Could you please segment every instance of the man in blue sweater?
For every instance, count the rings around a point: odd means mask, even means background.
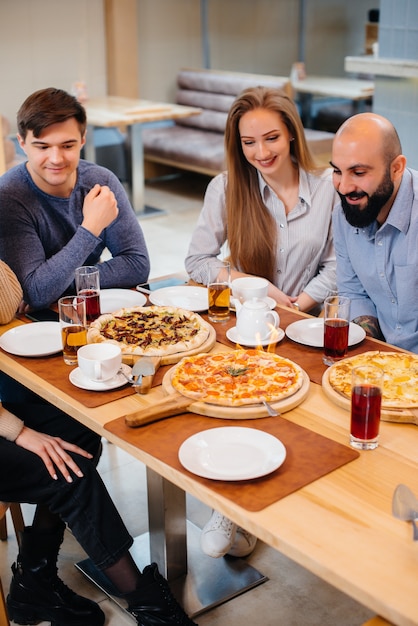
[[[139,571],[129,552],[132,540],[95,469],[101,450],[100,437],[0,371],[0,456],[9,473],[0,486],[0,494],[9,501],[25,501],[37,504],[32,525],[23,532],[7,600],[9,612],[16,622],[32,624],[45,620],[61,626],[102,626],[106,619],[97,603],[78,595],[66,587],[57,574],[57,559],[66,523],[128,604],[128,608],[140,626],[195,626],[174,598],[155,563]],[[25,305],[34,309],[48,306],[66,292],[74,292],[74,272],[77,266],[95,265],[99,268],[101,287],[130,287],[149,278],[149,258],[142,231],[121,184],[110,171],[79,159],[85,141],[86,114],[79,102],[65,91],[50,88],[36,92],[27,98],[18,112],[19,143],[27,155],[27,162],[12,169],[0,178],[0,257],[12,267],[22,285]],[[103,263],[99,259],[106,247],[113,257]]]
[[[150,267],[148,252],[142,231],[122,185],[115,175],[107,169],[80,159],[81,150],[85,143],[86,129],[86,113],[83,107],[74,97],[62,90],[47,88],[34,93],[27,98],[19,110],[17,117],[19,143],[27,157],[27,161],[13,168],[0,178],[0,256],[14,271],[22,285],[25,303],[34,309],[47,307],[65,293],[74,292],[74,271],[80,265],[98,265],[101,288],[130,287],[147,281]],[[100,257],[106,247],[112,256],[110,260],[100,262]]]

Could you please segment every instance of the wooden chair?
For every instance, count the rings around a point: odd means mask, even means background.
[[[10,623],[7,612],[5,599],[2,586],[1,579],[0,580],[0,626],[10,626]]]
[[[8,503],[0,502],[0,540],[7,540],[7,525],[6,514],[9,509],[10,511],[15,532],[18,543],[20,545],[20,538],[19,531],[24,531],[24,522],[20,504],[18,503]],[[5,600],[1,580],[0,578],[0,626],[11,626],[8,618]]]
[[[21,507],[19,503],[6,503],[0,501],[0,540],[7,540],[7,527],[6,512],[10,509],[12,520],[18,544],[20,544],[20,538],[19,531],[23,533],[24,527],[24,522]]]

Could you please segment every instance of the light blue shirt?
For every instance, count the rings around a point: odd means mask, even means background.
[[[337,259],[337,282],[339,294],[351,297],[351,320],[364,314],[377,317],[383,334],[387,342],[405,349],[418,353],[418,171],[406,169],[394,203],[386,220],[381,227],[375,222],[367,228],[359,229],[348,224],[340,204],[333,212],[333,221],[334,243]]]

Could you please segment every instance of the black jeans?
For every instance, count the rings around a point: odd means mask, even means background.
[[[81,479],[73,474],[73,483],[68,483],[58,471],[58,480],[52,479],[39,456],[5,439],[0,436],[0,500],[5,501],[46,505],[66,523],[84,550],[99,569],[104,569],[115,563],[129,549],[133,541],[120,516],[96,468],[97,462],[101,447],[100,437],[72,418],[34,394],[4,374],[0,372],[0,396],[4,407],[22,419],[29,428],[55,436],[75,444],[93,454],[93,460],[71,453],[84,475]]]

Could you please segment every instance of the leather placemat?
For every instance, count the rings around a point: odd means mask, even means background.
[[[312,382],[321,384],[323,375],[327,368],[322,359],[323,353],[322,348],[312,347],[297,343],[285,336],[276,346],[274,351],[279,355],[292,360],[305,370]],[[394,347],[367,337],[363,341],[349,348],[347,356],[351,356],[371,350],[394,351]],[[215,327],[218,342],[231,347],[236,345],[226,337],[226,331],[237,323],[235,314],[231,314],[230,321],[223,323],[216,323],[212,325]],[[280,318],[280,328],[285,330],[289,324],[302,319],[306,319],[306,316],[284,308],[277,308]],[[202,317],[207,319],[204,313]]]
[[[168,465],[186,474],[191,475],[178,461],[178,449],[187,438],[196,433],[208,429],[223,426],[238,426],[255,428],[278,437],[286,447],[286,458],[282,466],[267,476],[251,480],[230,482],[210,480],[193,475],[195,480],[246,509],[252,511],[258,511],[360,456],[359,452],[280,417],[259,419],[252,421],[218,419],[187,413],[138,428],[130,428],[125,423],[124,418],[119,418],[105,424],[105,429]]]
[[[97,392],[82,389],[75,386],[69,381],[69,374],[77,366],[69,366],[64,363],[62,354],[49,356],[40,358],[34,358],[20,357],[7,353],[9,357],[20,363],[30,371],[39,376],[45,381],[53,385],[61,391],[66,393],[88,408],[93,408],[121,398],[136,393],[134,389],[128,385],[116,389]]]

